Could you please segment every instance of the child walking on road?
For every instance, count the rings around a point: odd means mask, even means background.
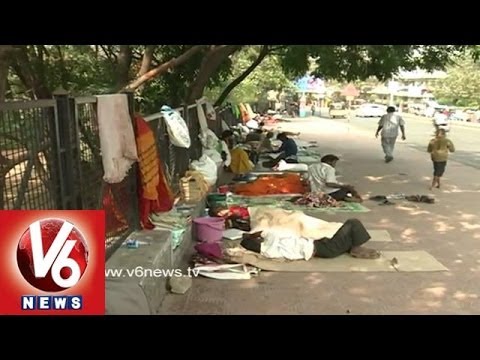
[[[454,152],[455,148],[452,141],[446,137],[446,133],[444,129],[439,129],[436,134],[436,137],[431,140],[428,145],[427,151],[431,154],[431,158],[433,162],[433,166],[434,170],[432,183],[430,189],[436,188],[440,188],[440,179],[444,174],[449,154],[449,152]]]

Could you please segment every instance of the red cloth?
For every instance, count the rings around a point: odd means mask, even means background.
[[[228,215],[233,216],[231,215],[239,217],[243,219],[248,219],[249,217],[249,213],[247,208],[239,206],[231,206],[229,209],[230,214]]]
[[[106,230],[107,236],[112,236],[117,234],[125,230],[129,227],[128,223],[125,217],[122,213],[118,208],[118,201],[116,205],[115,202],[111,187],[110,185],[106,185],[102,197],[102,204],[105,211],[106,221]]]

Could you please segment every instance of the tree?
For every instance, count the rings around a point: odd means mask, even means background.
[[[427,70],[445,69],[452,61],[470,49],[469,47],[453,45],[432,46],[427,45],[310,45],[296,45],[287,47],[282,57],[282,64],[285,71],[290,75],[297,76],[305,74],[311,66],[310,57],[314,60],[315,66],[314,75],[327,80],[336,80],[350,82],[357,80],[365,80],[373,76],[382,81],[389,79],[400,69],[409,70],[420,68]]]
[[[474,62],[474,60],[470,58],[464,58],[457,63],[451,66],[447,70],[447,78],[433,87],[433,92],[435,96],[443,102],[452,105],[467,107],[480,107],[480,94],[478,90],[480,87],[480,64]]]
[[[237,102],[252,102],[260,100],[265,97],[268,90],[278,90],[284,88],[290,88],[292,84],[285,74],[281,66],[279,56],[275,54],[278,47],[264,46],[250,46],[244,48],[233,57],[233,69],[230,76],[217,86],[209,89],[208,96],[211,99],[217,99],[214,104],[217,106],[221,105],[226,99]]]

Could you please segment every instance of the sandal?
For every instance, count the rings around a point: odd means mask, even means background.
[[[378,259],[381,255],[382,254],[378,251],[373,249],[367,248],[361,248],[356,252],[350,252],[350,255],[355,258],[364,259]]]
[[[372,196],[368,199],[370,200],[377,201],[383,201],[387,200],[387,197],[383,195],[377,195],[376,196]]]

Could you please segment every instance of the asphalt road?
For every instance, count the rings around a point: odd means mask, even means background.
[[[449,136],[456,146],[456,153],[451,155],[450,160],[455,161],[480,170],[480,126],[476,127],[464,127],[456,124],[451,127]],[[407,140],[405,141],[407,145],[425,153],[427,145],[433,134],[433,125],[427,120],[406,114],[403,116],[406,123],[406,134]],[[370,132],[374,136],[379,118],[360,118],[352,116],[346,119],[335,119],[335,121],[346,123],[353,128],[361,131]],[[402,141],[399,137],[398,141]]]

